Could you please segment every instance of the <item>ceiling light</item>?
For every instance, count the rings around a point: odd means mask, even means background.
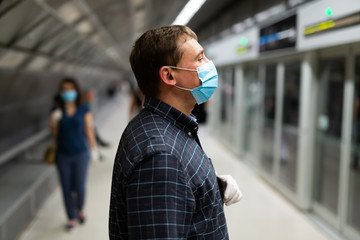
[[[52,70],[52,71],[57,72],[62,71],[65,65],[65,63],[61,61],[59,62],[57,62],[53,65]]]
[[[36,56],[38,57],[35,57],[27,67],[28,70],[39,71],[43,69],[49,61],[50,60],[46,58],[41,56]]]
[[[0,63],[0,67],[16,67],[20,65],[27,56],[27,55],[21,52],[17,52],[10,50],[1,58]]]
[[[69,24],[70,24],[77,20],[81,15],[80,11],[77,8],[73,3],[69,2],[62,4],[61,6],[58,10],[58,12],[63,21]]]
[[[196,13],[201,7],[205,2],[207,0],[190,0],[185,6],[179,14],[175,20],[172,24],[173,25],[186,25],[190,20]]]
[[[86,34],[90,33],[93,29],[93,28],[90,22],[85,20],[81,22],[76,26],[76,28],[78,31],[79,32],[85,34]]]

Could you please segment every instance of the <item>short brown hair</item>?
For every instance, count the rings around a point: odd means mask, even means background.
[[[178,46],[178,40],[182,37],[189,37],[198,40],[197,35],[188,27],[180,25],[173,25],[171,26],[165,26],[153,29],[146,32],[139,38],[136,41],[132,49],[130,56],[130,63],[138,83],[139,87],[144,94],[144,95],[149,96],[156,97],[159,93],[158,85],[160,80],[159,71],[162,66],[176,66],[182,57],[183,52]]]

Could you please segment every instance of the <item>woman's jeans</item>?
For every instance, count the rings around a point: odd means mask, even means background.
[[[90,156],[88,151],[79,154],[73,155],[68,155],[57,153],[56,158],[56,163],[57,167],[62,188],[64,202],[68,219],[73,219],[77,218],[78,211],[84,210],[83,209],[85,198],[86,179],[88,167]]]

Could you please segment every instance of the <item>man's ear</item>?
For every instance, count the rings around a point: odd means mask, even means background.
[[[174,73],[171,68],[167,66],[164,66],[160,68],[159,73],[161,79],[164,84],[174,86],[176,83],[176,81],[174,77]]]

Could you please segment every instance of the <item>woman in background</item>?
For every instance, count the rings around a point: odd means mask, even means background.
[[[90,155],[92,160],[96,160],[98,155],[93,127],[93,119],[88,106],[81,104],[81,94],[80,89],[76,81],[71,78],[64,78],[60,84],[58,94],[60,97],[57,108],[51,113],[50,128],[51,132],[56,140],[56,164],[60,179],[65,207],[68,219],[65,229],[70,230],[75,227],[78,219],[80,224],[85,223],[85,214],[84,210],[86,179]]]

